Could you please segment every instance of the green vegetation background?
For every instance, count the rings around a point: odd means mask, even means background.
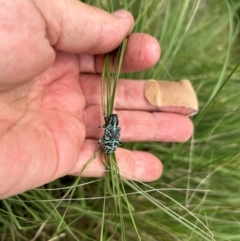
[[[191,80],[199,98],[200,110],[199,115],[192,117],[195,124],[195,133],[191,140],[184,144],[146,143],[125,143],[126,148],[145,150],[153,153],[161,159],[165,167],[163,175],[158,181],[146,185],[138,183],[139,187],[150,195],[153,201],[152,203],[140,193],[135,193],[130,187],[126,186],[126,190],[130,203],[135,207],[134,218],[139,233],[143,240],[153,241],[192,240],[227,240],[236,241],[240,240],[240,194],[239,190],[240,162],[240,115],[239,111],[240,83],[240,71],[237,65],[240,59],[239,44],[239,27],[240,1],[214,0],[136,0],[102,1],[84,1],[107,10],[115,10],[125,8],[132,12],[135,18],[141,17],[133,32],[143,32],[151,34],[159,40],[162,50],[162,57],[158,64],[147,71],[132,74],[124,75],[125,78],[143,79],[161,79],[177,81],[184,78]],[[100,240],[103,204],[104,184],[102,180],[90,179],[80,179],[77,186],[72,193],[66,193],[69,187],[75,183],[76,178],[70,177],[65,177],[43,187],[0,202],[0,240]],[[106,198],[104,234],[103,240],[122,240],[122,230],[117,224],[118,219],[115,215],[115,210],[112,198]],[[122,211],[125,223],[126,240],[138,240],[126,208]],[[156,206],[153,202],[161,203],[162,207],[173,212],[177,218],[173,218]],[[183,225],[182,219],[186,220],[194,226],[190,228]],[[197,227],[204,233],[204,237],[198,234]]]

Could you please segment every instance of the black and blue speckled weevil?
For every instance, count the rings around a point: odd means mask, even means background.
[[[99,126],[99,128],[105,128],[103,137],[98,141],[97,150],[101,142],[103,144],[103,148],[104,152],[108,155],[112,154],[118,147],[120,144],[121,146],[120,134],[121,128],[118,126],[119,122],[117,114],[106,115],[104,112],[105,125]],[[97,149],[94,155],[94,159],[96,157]]]

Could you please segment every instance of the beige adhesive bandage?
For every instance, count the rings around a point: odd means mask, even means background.
[[[191,110],[189,114],[193,114],[197,112],[198,110],[198,102],[196,94],[189,80],[182,80],[178,82],[148,80],[145,85],[145,96],[149,103],[155,106],[162,107],[184,107]]]

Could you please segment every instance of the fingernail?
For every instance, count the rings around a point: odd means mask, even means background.
[[[132,14],[131,13],[125,10],[119,10],[115,12],[112,14],[119,17],[128,17]]]

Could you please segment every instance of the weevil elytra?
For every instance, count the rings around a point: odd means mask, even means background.
[[[98,127],[101,128],[105,128],[103,137],[99,139],[96,151],[94,155],[94,158],[96,158],[97,151],[101,143],[103,144],[103,148],[104,152],[108,155],[112,154],[118,147],[120,144],[121,146],[120,134],[121,128],[118,126],[119,122],[117,114],[106,115],[104,112],[104,116],[105,124],[101,126]]]

